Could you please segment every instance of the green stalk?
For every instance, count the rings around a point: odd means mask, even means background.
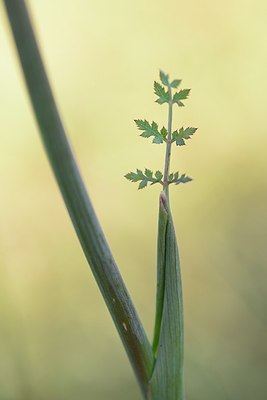
[[[4,0],[10,24],[12,29],[29,94],[47,154],[73,224],[86,257],[119,333],[142,390],[144,397],[148,397],[148,381],[151,375],[154,359],[151,347],[133,304],[112,255],[87,193],[65,133],[40,54],[26,6],[24,0]]]

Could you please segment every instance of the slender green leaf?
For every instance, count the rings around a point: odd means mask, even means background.
[[[83,250],[121,338],[136,375],[145,398],[147,398],[148,380],[151,374],[154,358],[150,344],[111,252],[81,177],[61,120],[38,47],[27,8],[24,0],[4,0],[9,20],[13,33],[27,86],[31,99],[34,111],[51,165]],[[51,216],[51,223],[53,223],[53,216]]]
[[[157,309],[157,313],[155,328],[154,346],[153,347],[156,359],[152,376],[150,382],[151,398],[154,400],[184,400],[183,373],[184,342],[182,290],[180,266],[177,243],[172,219],[165,195],[162,192],[160,201],[159,220],[158,255],[158,277],[165,282],[158,285]]]

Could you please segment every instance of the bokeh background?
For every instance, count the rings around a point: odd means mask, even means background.
[[[175,111],[174,126],[199,126],[199,131],[187,146],[173,150],[172,167],[193,177],[193,183],[171,189],[172,205],[181,254],[184,291],[186,339],[186,388],[188,400],[259,400],[267,398],[267,269],[267,179],[266,139],[267,3],[263,0],[188,1],[98,0],[55,1],[30,0],[29,4],[46,64],[65,124],[96,210],[127,285],[150,337],[153,329],[157,216],[159,186],[139,191],[122,176],[135,168],[162,169],[164,148],[138,137],[133,118],[145,118],[165,124],[167,109],[154,103],[153,84],[160,67],[174,78],[183,78],[183,87],[193,88],[186,107]],[[44,153],[22,78],[2,2],[0,12],[0,189],[0,400],[142,399],[119,339],[81,250]]]

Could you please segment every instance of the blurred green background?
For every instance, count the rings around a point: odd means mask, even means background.
[[[68,132],[96,210],[127,285],[150,337],[153,329],[157,216],[159,186],[140,191],[122,177],[125,173],[135,168],[162,169],[164,149],[138,137],[133,118],[145,118],[165,124],[167,109],[154,103],[153,84],[160,67],[174,78],[183,78],[183,87],[192,87],[192,93],[184,109],[175,110],[174,125],[199,126],[199,131],[186,147],[173,150],[172,167],[193,177],[193,183],[171,189],[173,212],[180,246],[184,291],[186,339],[186,387],[188,400],[259,400],[267,398],[267,269],[267,179],[266,137],[267,1],[227,0],[223,2],[204,1],[148,1],[97,0],[56,1],[31,0],[29,3],[50,77]],[[0,46],[0,188],[0,400],[142,399],[118,336],[83,255],[46,159],[19,68],[4,9],[1,3]]]

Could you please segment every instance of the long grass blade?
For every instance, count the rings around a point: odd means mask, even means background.
[[[150,376],[154,359],[150,344],[110,250],[86,190],[66,135],[52,92],[36,40],[26,5],[24,0],[4,0],[10,24],[12,29],[29,94],[45,148],[67,208],[84,252],[122,340],[144,395],[147,396],[148,381]]]
[[[159,215],[159,225],[164,228],[158,231],[161,236],[158,240],[161,244],[158,248],[159,265],[162,270],[159,273],[164,275],[164,287],[159,289],[157,314],[159,313],[156,319],[156,335],[154,341],[154,350],[156,350],[156,359],[152,376],[150,381],[151,399],[156,400],[184,400],[183,371],[183,355],[184,339],[183,316],[182,289],[179,257],[176,237],[172,218],[164,191],[161,195]],[[164,243],[165,243],[165,257],[164,261],[162,260]],[[159,339],[157,339],[159,326],[160,325]]]

